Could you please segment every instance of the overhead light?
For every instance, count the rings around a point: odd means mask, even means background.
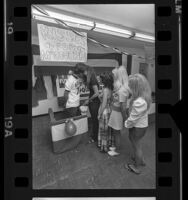
[[[63,22],[67,23],[65,24],[71,27],[76,28],[87,30],[91,30],[93,26],[89,26],[84,24],[80,24],[71,22],[66,22],[68,21],[63,20]],[[42,16],[34,14],[33,13],[33,18],[37,20],[46,22],[58,24],[55,20],[50,17],[46,16]]]
[[[155,41],[155,37],[148,35],[147,35],[140,33],[135,33],[135,36],[132,38],[134,39],[147,42],[151,42],[154,43]]]
[[[32,6],[31,12],[32,10],[32,15],[36,15],[45,16],[45,15],[37,10],[33,7]]]
[[[95,26],[94,31],[104,33],[113,35],[122,37],[129,38],[131,35],[132,37],[132,32],[127,30],[111,26],[105,24],[97,23],[96,24],[96,28]]]
[[[84,29],[89,30],[93,28],[94,24],[95,23],[87,20],[84,20],[79,18],[73,17],[66,15],[53,12],[49,11],[47,11],[50,16],[51,16],[51,17],[45,16],[45,15],[41,13],[35,9],[32,10],[33,18],[34,18],[38,20],[54,23],[57,23],[54,19],[50,18],[53,17],[53,18],[58,19],[64,21],[68,26],[76,28]]]
[[[34,14],[32,15],[33,19],[34,19],[45,22],[53,23],[57,24],[57,22],[53,19],[50,18],[50,17],[38,15],[36,14]]]
[[[48,10],[49,15],[57,19],[60,19],[66,22],[72,23],[73,24],[77,24],[84,25],[89,27],[93,27],[94,25],[94,23],[90,21],[82,19],[79,18],[66,15],[53,12],[49,11]]]

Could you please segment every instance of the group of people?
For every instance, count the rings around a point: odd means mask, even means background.
[[[93,68],[82,63],[75,64],[76,65],[66,81],[65,86],[64,100],[67,114],[67,117],[73,117],[81,114],[79,109],[80,105],[80,94],[79,87],[82,81],[86,84],[90,92],[89,97],[82,105],[87,105],[91,116],[92,124],[92,128],[89,143],[95,142],[99,148],[101,152],[105,152],[112,156],[116,156],[120,154],[121,146],[121,138],[122,130],[126,127],[129,131],[129,139],[133,148],[133,155],[131,158],[131,162],[125,165],[127,169],[137,174],[141,173],[140,167],[145,166],[145,163],[141,146],[141,140],[145,135],[148,125],[148,113],[151,102],[151,91],[150,86],[146,78],[140,74],[135,74],[128,76],[125,65],[116,67],[110,72],[105,72],[99,76],[103,86],[101,94],[99,91],[99,83],[97,79],[96,74]]]

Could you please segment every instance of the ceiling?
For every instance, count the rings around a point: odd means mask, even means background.
[[[121,27],[125,27],[131,30],[145,33],[150,35],[154,35],[155,31],[154,20],[155,15],[154,14],[154,4],[113,4],[115,5],[109,4],[90,4],[85,5],[81,4],[77,5],[75,4],[69,5],[71,4],[63,4],[59,5],[38,5],[42,8],[61,13],[68,13],[74,16],[81,17],[85,19],[92,19],[101,22],[106,22],[109,24],[115,25]],[[125,46],[128,48],[144,48],[144,46],[148,44],[151,45],[155,45],[149,43],[135,40],[127,39],[119,37],[98,33],[93,31],[88,33],[88,37],[89,36],[105,44],[116,46]]]
[[[131,29],[135,29],[145,33],[154,34],[154,4],[117,4],[111,5],[113,4],[106,4],[108,5],[103,4],[77,5],[69,5],[66,4],[62,5],[51,5],[49,6],[59,10],[72,12],[73,13],[92,18],[106,21],[107,22],[111,23],[130,28]]]

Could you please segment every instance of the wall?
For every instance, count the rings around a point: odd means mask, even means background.
[[[153,60],[149,61],[147,61],[148,67],[148,77],[147,77],[151,87],[152,92],[155,92],[155,61]],[[139,73],[139,69],[140,63],[144,63],[145,61],[145,59],[142,59],[135,56],[133,56],[132,61],[132,70],[131,72],[132,74]]]

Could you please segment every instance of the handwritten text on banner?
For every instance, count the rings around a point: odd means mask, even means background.
[[[38,24],[38,33],[39,39],[40,53],[40,57],[42,61],[52,61],[73,62],[86,62],[87,60],[87,33],[82,32],[80,33],[86,37],[84,37],[80,36],[69,30],[62,29],[54,27],[47,26],[42,24]]]

